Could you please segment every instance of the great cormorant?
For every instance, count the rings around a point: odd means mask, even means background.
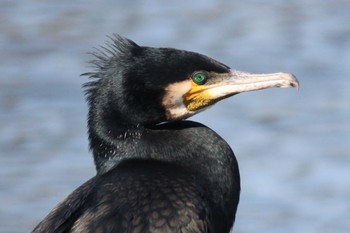
[[[243,92],[275,87],[299,87],[298,81],[293,75],[285,73],[263,74],[255,74],[236,71],[223,64],[208,57],[197,53],[169,48],[156,48],[140,46],[128,39],[115,35],[107,45],[94,53],[95,59],[93,63],[96,69],[86,75],[92,79],[85,86],[89,106],[88,127],[90,144],[97,170],[97,175],[78,188],[54,209],[49,214],[32,232],[112,232],[119,233],[164,232],[222,233],[229,232],[234,222],[240,191],[240,179],[237,161],[231,148],[217,133],[200,123],[184,120],[225,98]]]

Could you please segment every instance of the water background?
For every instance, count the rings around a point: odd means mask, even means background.
[[[141,45],[182,48],[206,54],[236,69],[254,72],[268,72],[285,71],[294,73],[300,79],[301,87],[299,92],[292,89],[274,89],[242,94],[223,101],[192,119],[202,122],[215,130],[227,140],[234,150],[240,164],[242,183],[242,193],[234,232],[245,233],[350,233],[350,1],[345,0],[243,1],[214,1],[204,0],[163,2],[159,0],[147,1],[41,1],[29,0],[25,1],[3,0],[0,4],[0,226],[0,232],[11,233],[29,232],[54,206],[77,187],[95,174],[92,157],[88,150],[86,127],[87,106],[80,86],[87,80],[79,74],[90,70],[86,62],[92,58],[86,53],[107,40],[106,36],[116,32],[131,38]]]

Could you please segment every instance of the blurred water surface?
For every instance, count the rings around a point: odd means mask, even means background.
[[[290,89],[273,89],[239,95],[220,103],[192,119],[208,125],[225,138],[233,148],[239,160],[242,179],[242,193],[234,232],[285,233],[335,233],[350,232],[350,107],[349,103],[350,97],[350,2],[345,0],[324,1],[310,0],[281,1],[275,0],[263,1],[177,1],[164,3],[159,0],[145,2],[139,1],[37,1],[33,0],[21,1],[5,0],[0,2],[0,165],[0,232],[28,232],[60,201],[77,187],[95,174],[92,157],[88,150],[86,127],[87,108],[80,85],[86,81],[80,74],[90,70],[86,62],[92,58],[86,52],[105,42],[107,34],[119,33],[130,38],[143,45],[162,47],[174,47],[201,52],[219,60],[234,68],[247,71],[258,72],[288,71],[293,73],[300,79],[301,87],[300,92]]]

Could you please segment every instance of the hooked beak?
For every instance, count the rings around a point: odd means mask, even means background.
[[[299,89],[299,83],[295,76],[289,73],[253,74],[255,73],[242,72],[234,70],[231,70],[227,73],[218,73],[212,74],[211,79],[206,83],[202,85],[192,85],[191,90],[184,95],[184,102],[188,110],[195,111],[205,107],[207,107],[223,99],[239,93],[264,89],[275,87],[279,87],[283,88],[292,87]]]
[[[299,91],[299,82],[293,74],[287,73],[276,73],[258,74],[238,71],[234,70],[230,70],[229,74],[224,76],[213,85],[208,85],[207,91],[217,98],[225,96],[229,96],[240,93],[245,92],[259,90],[274,87],[282,87],[280,88],[294,87]]]

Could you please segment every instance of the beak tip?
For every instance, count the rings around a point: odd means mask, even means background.
[[[288,80],[288,85],[284,87],[293,87],[297,89],[298,92],[300,88],[299,80],[298,82],[298,80],[295,75],[294,75],[290,73],[281,73],[281,76],[286,80]]]
[[[290,83],[291,87],[293,87],[297,89],[298,92],[300,88],[300,86],[299,82],[295,75],[291,74],[290,73],[291,79],[291,85]]]

